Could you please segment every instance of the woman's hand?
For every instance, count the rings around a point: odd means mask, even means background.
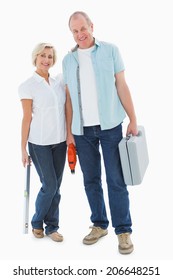
[[[22,153],[22,162],[24,167],[26,167],[26,165],[30,165],[31,161],[29,158],[28,154],[26,150],[23,150]]]
[[[66,142],[67,146],[72,143],[76,146],[73,134],[69,133],[71,134],[67,134],[67,137]]]

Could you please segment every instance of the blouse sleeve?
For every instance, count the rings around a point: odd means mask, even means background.
[[[18,93],[20,100],[25,99],[33,99],[32,95],[24,84],[21,84],[18,89]]]

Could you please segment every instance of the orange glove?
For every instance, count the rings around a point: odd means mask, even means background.
[[[75,168],[77,160],[76,152],[76,148],[72,142],[70,145],[69,143],[67,154],[68,152],[68,163],[72,174],[76,173],[75,172]]]

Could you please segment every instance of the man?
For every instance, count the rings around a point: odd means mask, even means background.
[[[137,135],[137,123],[133,104],[129,90],[124,77],[124,65],[118,49],[115,45],[96,40],[93,36],[93,24],[87,14],[78,10],[70,16],[69,23],[69,27],[77,44],[75,48],[64,57],[63,62],[63,71],[66,88],[67,97],[66,104],[67,130],[67,145],[73,142],[76,146],[81,169],[83,173],[85,189],[91,211],[91,220],[93,224],[91,232],[82,240],[84,244],[93,244],[108,233],[107,229],[109,222],[107,217],[101,181],[101,156],[99,150],[99,146],[101,146],[105,168],[112,225],[118,238],[119,244],[119,252],[123,254],[130,254],[133,250],[133,245],[130,237],[132,224],[130,215],[128,191],[123,179],[118,148],[118,144],[122,138],[122,123],[127,113],[130,121],[127,130],[127,134]]]

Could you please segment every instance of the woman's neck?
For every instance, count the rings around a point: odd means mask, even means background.
[[[36,70],[35,72],[42,77],[48,82],[49,82],[49,72],[45,71],[47,72],[39,71],[41,70]]]

